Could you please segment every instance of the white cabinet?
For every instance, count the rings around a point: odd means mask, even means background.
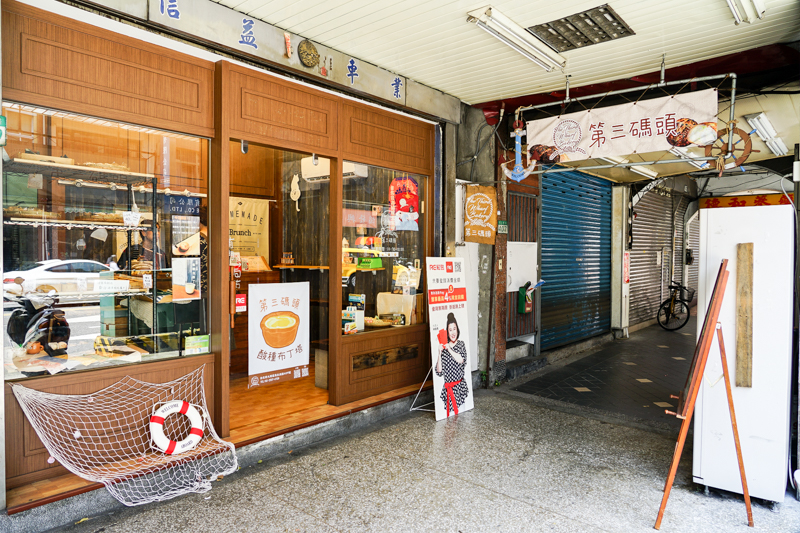
[[[794,222],[791,205],[700,209],[700,259],[698,301],[698,336],[702,325],[721,260],[728,259],[729,278],[720,314],[732,386],[733,396],[749,491],[751,496],[773,501],[783,501],[787,482],[790,430]],[[742,494],[742,490],[730,420],[718,344],[715,336],[697,399],[694,424],[693,476],[696,483]],[[754,243],[753,290],[753,341],[752,388],[735,387],[736,345],[736,245],[740,243]]]

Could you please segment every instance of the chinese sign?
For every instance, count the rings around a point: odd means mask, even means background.
[[[418,231],[419,206],[418,187],[418,183],[413,177],[407,176],[396,178],[391,182],[389,189],[389,200],[391,211],[395,220],[395,230],[404,231]]]
[[[230,196],[229,201],[229,237],[231,241],[231,251],[238,253],[242,256],[258,256],[269,258],[269,202],[265,200],[236,197]]]
[[[180,13],[177,0],[160,0],[160,14],[163,15],[165,14],[171,18],[176,19],[180,19]]]
[[[257,49],[258,47],[254,33],[253,29],[255,22],[251,19],[244,18],[242,21],[242,30],[238,44],[252,47],[253,49]]]
[[[675,147],[704,146],[713,143],[717,137],[717,90],[710,89],[603,108],[594,109],[528,122],[527,127],[528,149],[532,159],[549,163],[562,162],[667,150]]]
[[[355,78],[359,76],[358,72],[358,67],[356,64],[354,59],[350,59],[347,68],[348,72],[346,75],[350,80],[351,85],[355,82]]]
[[[470,354],[467,348],[469,339],[468,324],[466,273],[462,258],[450,258],[428,257],[426,261],[431,348],[435,411],[437,421],[473,409],[472,383],[469,369],[471,369],[470,359],[477,354]]]
[[[788,193],[789,199],[786,195],[778,193],[778,194],[755,195],[741,196],[731,196],[707,198],[700,199],[699,208],[713,208],[736,207],[790,205],[789,197],[794,202],[793,193]]]
[[[497,211],[496,192],[493,187],[488,186],[468,185],[466,191],[466,200],[464,208],[464,238],[466,242],[474,242],[494,245],[497,227]]]
[[[199,215],[200,207],[200,198],[196,197],[188,197],[181,195],[172,194],[165,198],[165,203],[170,214],[177,215]]]
[[[400,99],[401,98],[401,94],[400,89],[402,87],[403,83],[401,78],[397,77],[395,77],[391,84],[393,88],[393,95],[396,99]]]
[[[249,285],[248,312],[248,388],[309,376],[310,331],[309,326],[309,282],[281,283],[253,284]]]

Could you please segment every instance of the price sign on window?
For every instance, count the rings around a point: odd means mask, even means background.
[[[123,214],[123,221],[126,226],[138,226],[140,222],[141,218],[141,213],[130,211],[124,211]]]

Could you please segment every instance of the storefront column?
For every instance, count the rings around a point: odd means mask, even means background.
[[[227,86],[229,63],[222,61],[216,63],[214,89],[214,113],[215,135],[211,143],[211,168],[209,184],[209,308],[209,316],[210,349],[215,355],[214,389],[215,395],[213,421],[219,435],[224,438],[230,435],[229,410],[229,379],[231,321],[230,306],[229,233],[229,215],[228,202],[230,186],[229,182],[230,160],[228,145],[230,126],[230,114],[227,108]]]
[[[4,389],[0,395],[0,453],[0,484],[0,510],[4,510],[7,508],[6,495],[6,428],[5,405],[5,396]],[[0,346],[6,346],[5,337],[6,333],[4,328],[0,328]],[[0,102],[2,102],[2,60],[0,57]],[[4,198],[4,193],[2,180],[0,180],[0,198]],[[4,265],[4,260],[2,247],[0,247],[0,265]],[[0,243],[3,242],[3,225],[0,223]],[[0,156],[0,177],[2,174],[2,169],[3,161]],[[2,27],[2,12],[0,9],[0,27]]]
[[[443,209],[445,256],[450,257],[456,257],[456,227],[459,223],[456,219],[456,208],[454,200],[456,196],[457,139],[458,125],[444,124],[443,144],[443,193],[442,198],[447,200],[443,202]]]
[[[627,274],[625,270],[625,253],[630,254],[627,244],[630,191],[629,186],[619,186],[612,189],[611,282],[611,327],[616,335],[627,337],[629,324],[630,266],[630,255],[627,256]]]

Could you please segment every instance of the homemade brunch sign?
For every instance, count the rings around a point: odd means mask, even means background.
[[[462,258],[445,258],[427,257],[426,264],[432,363],[434,372],[433,378],[436,421],[473,409],[473,402],[470,358],[476,354],[469,354],[467,348],[469,336],[468,329],[466,274]]]
[[[236,197],[230,196],[229,201],[229,237],[231,241],[231,250],[238,253],[242,256],[254,256],[269,257],[269,201],[265,200]]]
[[[486,186],[468,185],[466,191],[466,198],[464,210],[464,241],[488,244],[494,245],[497,226],[497,211],[496,192],[493,187]]]
[[[309,282],[285,283],[253,284],[249,285],[248,310],[248,369],[249,377],[248,388],[308,376],[310,342],[309,333]]]
[[[713,143],[717,138],[717,91],[710,89],[602,108],[598,108],[527,122],[527,140],[530,159],[545,164],[668,150],[674,147],[705,146]]]

